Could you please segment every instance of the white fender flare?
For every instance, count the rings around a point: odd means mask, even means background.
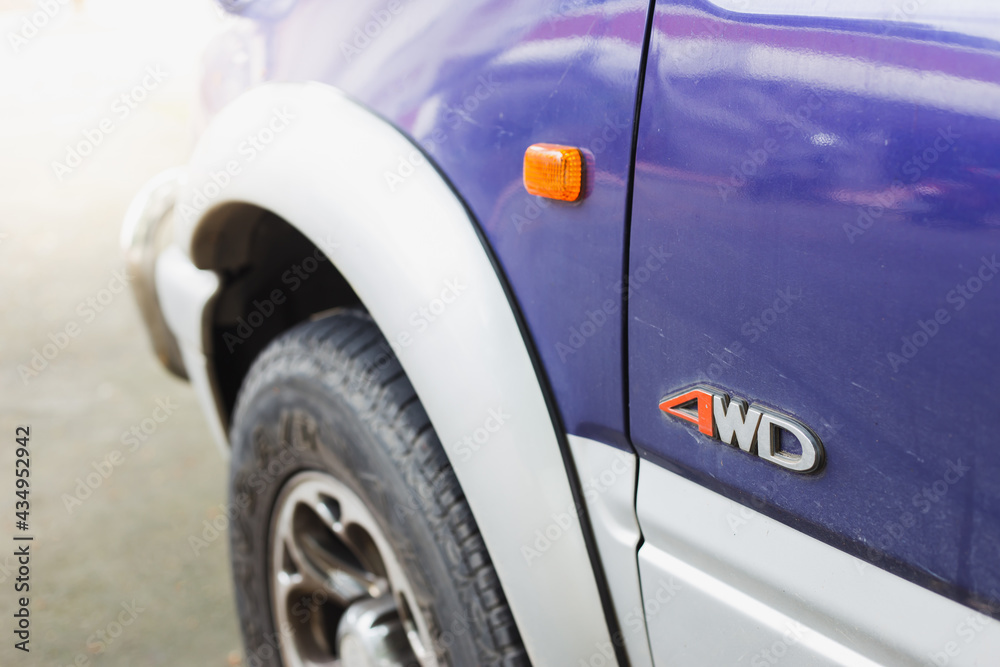
[[[213,401],[202,341],[204,308],[214,293],[214,274],[193,267],[191,242],[208,208],[230,202],[251,203],[280,215],[323,250],[359,296],[394,349],[427,410],[465,492],[499,576],[531,660],[537,667],[589,664],[596,654],[612,660],[610,637],[553,422],[527,348],[502,285],[465,207],[444,179],[406,136],[332,87],[316,83],[267,84],[243,95],[217,115],[199,142],[177,202],[174,249],[163,256],[157,269],[157,287],[168,323],[181,344],[186,367],[204,403]],[[203,405],[217,435],[222,433],[214,403]]]

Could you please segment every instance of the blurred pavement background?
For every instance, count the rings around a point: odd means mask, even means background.
[[[152,355],[130,292],[112,293],[114,273],[122,269],[117,235],[130,198],[157,171],[186,162],[192,147],[199,55],[211,36],[229,21],[211,0],[0,0],[0,383],[0,617],[0,665],[152,665],[240,665],[239,637],[232,599],[226,536],[222,535],[195,554],[188,537],[205,535],[205,521],[218,517],[225,499],[226,464],[212,442],[189,386],[165,374]],[[15,426],[31,425],[30,534],[34,535],[30,576],[31,652],[14,650],[15,566],[14,466]],[[114,127],[71,172],[58,174],[53,162],[67,163],[67,149],[94,134],[106,117]],[[160,400],[172,406],[170,416],[134,451],[121,441],[124,433],[150,419]],[[25,373],[36,350],[66,343],[36,376]],[[140,101],[120,98],[142,83],[148,67],[162,74]],[[60,334],[73,322],[80,333],[68,341]],[[108,471],[107,460],[118,449],[122,463]]]

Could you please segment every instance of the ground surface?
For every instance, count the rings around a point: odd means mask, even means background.
[[[239,665],[239,640],[232,600],[225,535],[210,541],[196,556],[188,537],[209,535],[203,523],[216,517],[225,498],[226,463],[213,445],[189,385],[168,377],[152,356],[130,293],[118,293],[98,312],[80,304],[101,296],[122,266],[117,240],[120,223],[132,195],[157,171],[186,161],[191,149],[198,53],[223,20],[210,0],[88,0],[63,4],[55,0],[56,15],[16,48],[10,39],[40,7],[28,1],[0,2],[0,272],[0,619],[0,665]],[[13,649],[14,565],[12,536],[31,534],[30,655]],[[30,528],[25,534],[15,528],[14,430],[25,423],[31,426]],[[66,150],[105,118],[113,118],[114,130],[69,174],[58,179],[51,163],[66,160]],[[125,119],[114,110],[115,99],[141,81],[148,66],[168,74]],[[22,377],[19,369],[72,322],[80,331],[36,376]],[[153,414],[158,400],[171,403],[171,414],[134,452],[121,435]],[[81,485],[118,449],[123,460],[94,490]],[[126,606],[136,618],[127,627],[116,625]]]

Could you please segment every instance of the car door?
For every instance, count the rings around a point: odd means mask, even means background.
[[[965,664],[998,651],[995,632],[1000,602],[1000,452],[995,441],[1000,422],[995,395],[1000,318],[1000,27],[987,2],[937,3],[656,0],[640,111],[631,228],[627,324],[630,437],[641,456],[636,510],[645,540],[639,554],[644,598],[663,602],[645,610],[656,664],[769,664],[794,654],[791,664]]]

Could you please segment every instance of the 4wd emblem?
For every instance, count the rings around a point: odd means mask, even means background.
[[[730,398],[725,392],[708,386],[699,385],[661,399],[659,406],[663,412],[696,424],[700,432],[782,467],[799,473],[810,473],[820,469],[824,460],[824,449],[818,436],[808,427],[790,417],[757,405],[748,406],[744,400]],[[782,449],[779,429],[796,438],[802,453],[792,453]]]

